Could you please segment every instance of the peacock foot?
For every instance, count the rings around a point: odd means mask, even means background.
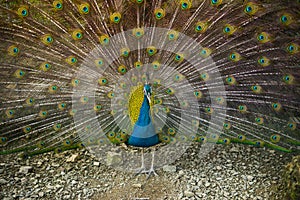
[[[157,176],[159,175],[155,172],[154,167],[152,167],[148,170],[144,167],[140,167],[142,168],[138,168],[134,170],[135,172],[135,176],[142,174],[147,174],[147,179],[150,178],[151,175]]]

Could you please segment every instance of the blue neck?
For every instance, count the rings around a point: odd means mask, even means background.
[[[144,126],[148,125],[151,121],[150,112],[150,105],[146,95],[144,95],[144,99],[142,105],[140,109],[140,113],[137,121],[136,124],[140,126]]]

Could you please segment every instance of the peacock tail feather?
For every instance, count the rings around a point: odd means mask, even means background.
[[[84,146],[118,145],[127,141],[137,120],[143,98],[142,89],[146,80],[153,86],[153,101],[151,108],[153,123],[162,143],[169,145],[182,141],[205,143],[229,144],[232,142],[276,149],[281,151],[290,152],[296,150],[300,143],[299,121],[300,117],[300,92],[299,88],[300,68],[299,64],[300,56],[300,4],[298,0],[277,1],[259,0],[244,1],[222,0],[157,0],[153,1],[141,0],[54,0],[16,0],[12,1],[0,1],[0,45],[1,49],[0,66],[0,103],[0,154],[23,152],[28,156],[49,151],[61,152],[67,149],[80,148]]]

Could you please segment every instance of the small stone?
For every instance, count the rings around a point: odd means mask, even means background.
[[[176,172],[176,166],[172,165],[166,165],[164,166],[163,167],[163,171],[168,172]]]
[[[205,185],[205,187],[209,187],[211,184],[208,182],[206,182]]]
[[[100,166],[100,162],[96,162],[96,161],[92,164],[95,166],[99,167]]]
[[[4,169],[0,169],[0,173],[1,175],[4,171]]]
[[[235,147],[233,147],[228,151],[235,153],[239,153],[239,149]]]
[[[249,175],[248,174],[247,179],[249,181],[251,181],[255,178],[253,176]]]
[[[232,176],[235,176],[239,174],[238,172],[233,172]]]
[[[249,182],[249,185],[253,185],[255,183],[253,182]]]
[[[39,197],[43,197],[44,196],[44,192],[39,192],[38,195]]]
[[[0,185],[8,183],[8,181],[4,179],[0,179]]]
[[[65,161],[68,162],[75,162],[78,156],[78,154],[73,154],[74,155],[70,155],[72,156],[70,157]]]
[[[133,184],[132,187],[137,188],[142,188],[142,184],[138,184],[140,183],[136,184]]]
[[[230,193],[225,191],[224,194],[225,197],[227,197],[231,194]]]
[[[52,163],[51,166],[54,167],[59,167],[60,165],[56,163]]]
[[[70,199],[71,197],[71,195],[67,195],[63,196],[63,199]]]
[[[88,189],[84,188],[83,190],[83,194],[86,195],[88,193]]]
[[[193,197],[194,195],[194,193],[189,191],[184,191],[184,196],[189,197]]]
[[[72,180],[71,183],[73,185],[77,184],[78,182],[74,180]]]
[[[22,173],[26,174],[32,171],[33,168],[30,166],[22,166],[19,170],[20,173]]]
[[[217,170],[221,170],[223,168],[219,166],[216,167]]]

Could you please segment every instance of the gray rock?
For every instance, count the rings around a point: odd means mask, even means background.
[[[40,197],[44,197],[44,192],[39,192],[38,195]]]
[[[19,172],[22,173],[26,174],[30,172],[32,172],[33,167],[29,166],[22,166],[21,168],[20,166]]]
[[[163,171],[168,172],[173,172],[171,173],[176,172],[176,166],[172,165],[167,165],[163,166]]]
[[[8,183],[8,181],[4,179],[0,179],[0,185],[4,185],[4,184]]]
[[[138,183],[136,184],[132,184],[132,187],[137,188],[142,188],[142,184]]]
[[[73,185],[77,184],[78,182],[74,180],[72,180],[71,183]]]
[[[208,182],[206,182],[205,185],[205,187],[209,187],[211,184]]]
[[[248,181],[253,181],[254,177],[250,175],[248,175],[247,178]]]
[[[184,196],[187,197],[193,197],[195,194],[193,192],[189,191],[184,191]]]
[[[73,155],[69,157],[66,161],[67,162],[75,162],[77,159],[79,155],[80,154],[73,154]]]

